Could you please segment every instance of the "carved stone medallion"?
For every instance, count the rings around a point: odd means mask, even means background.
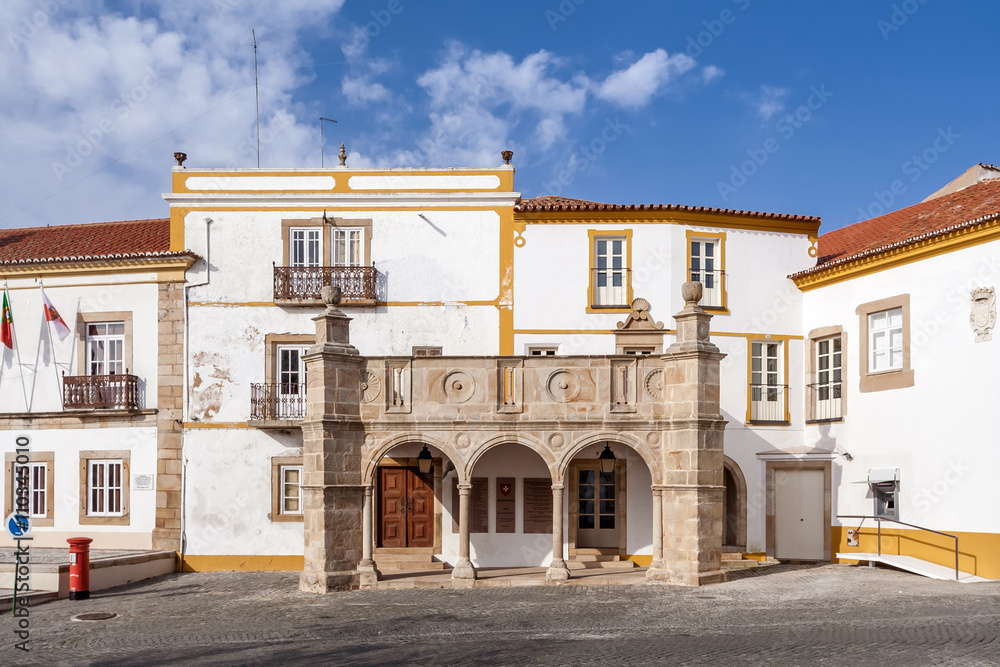
[[[644,383],[646,392],[653,400],[660,400],[663,396],[663,370],[654,370],[647,373]]]
[[[549,446],[554,449],[561,449],[565,443],[565,439],[563,435],[559,433],[554,433],[549,436],[548,441]]]
[[[363,376],[360,387],[361,391],[361,401],[364,403],[370,403],[374,401],[379,397],[381,389],[381,382],[377,375],[367,370]]]
[[[556,401],[562,403],[567,403],[575,399],[578,395],[580,391],[580,381],[573,373],[563,370],[559,370],[550,375],[546,384],[546,388],[551,397]]]
[[[996,294],[994,286],[989,288],[977,288],[971,291],[971,305],[970,324],[976,335],[975,342],[984,342],[992,340],[991,330],[995,326],[997,317],[996,308]]]
[[[471,399],[475,392],[475,382],[473,377],[464,371],[453,371],[446,375],[444,381],[444,391],[449,401],[455,403],[464,403]]]

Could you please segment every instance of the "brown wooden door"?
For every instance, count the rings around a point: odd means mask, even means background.
[[[379,509],[380,525],[380,546],[395,548],[418,547],[434,547],[433,518],[434,499],[433,484],[433,472],[421,476],[417,468],[387,467],[380,469]]]

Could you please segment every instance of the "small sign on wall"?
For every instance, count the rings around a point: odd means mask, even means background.
[[[515,478],[496,478],[496,533],[515,533]]]
[[[132,490],[154,490],[154,474],[133,474],[132,479]]]

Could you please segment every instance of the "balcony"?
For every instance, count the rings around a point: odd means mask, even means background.
[[[753,423],[763,423],[788,424],[788,420],[786,399],[788,386],[780,385],[749,384],[750,396],[750,410],[749,421]]]
[[[279,305],[322,306],[321,287],[328,285],[338,285],[342,291],[342,305],[375,305],[377,301],[377,273],[374,266],[301,267],[284,267],[274,266],[274,304]]]
[[[809,422],[839,421],[843,418],[842,401],[842,384],[838,382],[811,384],[807,386],[808,394],[807,398],[810,411]]]
[[[722,309],[726,308],[725,291],[725,285],[726,279],[725,272],[720,270],[709,270],[689,268],[689,277],[691,281],[703,283],[703,295],[699,305],[703,308],[714,309]]]
[[[630,269],[622,268],[591,268],[591,308],[595,309],[610,308],[617,309],[628,308],[631,301]]]
[[[266,426],[268,422],[285,422],[304,419],[307,411],[306,392],[306,384],[298,383],[253,383],[251,387],[251,408],[249,420],[261,426]]]
[[[140,384],[138,376],[127,374],[118,374],[82,376],[63,376],[63,409],[111,409],[138,410],[140,403]]]

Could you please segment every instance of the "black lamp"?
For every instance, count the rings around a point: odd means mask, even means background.
[[[418,462],[419,470],[421,474],[426,474],[430,472],[433,464],[433,458],[426,445],[424,445],[417,458]]]
[[[608,474],[613,472],[616,460],[616,458],[608,443],[606,444],[604,449],[599,458],[602,473]]]

